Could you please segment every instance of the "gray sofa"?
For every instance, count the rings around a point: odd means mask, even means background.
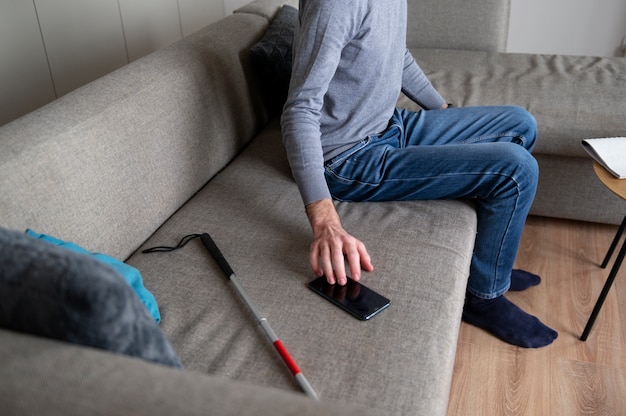
[[[282,1],[258,0],[185,39],[130,64],[0,128],[0,226],[19,231],[30,228],[126,261],[141,272],[145,286],[157,298],[162,318],[160,326],[186,367],[180,370],[121,355],[7,330],[0,331],[0,414],[132,414],[293,415],[376,414],[445,415],[476,224],[472,204],[462,201],[336,204],[345,226],[366,243],[377,270],[364,276],[364,283],[392,299],[392,307],[368,322],[359,322],[305,288],[312,276],[307,260],[310,229],[281,144],[278,114],[267,105],[263,82],[250,59],[249,48],[261,39]],[[528,108],[537,116],[541,136],[536,150],[542,177],[534,214],[615,223],[622,215],[618,199],[598,184],[579,143],[582,137],[625,134],[626,59],[502,54],[506,42],[509,2],[411,0],[408,45],[439,90],[455,105],[518,104]],[[216,264],[197,240],[172,253],[141,254],[146,247],[176,244],[184,235],[208,231],[321,398],[319,404],[304,395]],[[401,96],[398,105],[411,105]]]

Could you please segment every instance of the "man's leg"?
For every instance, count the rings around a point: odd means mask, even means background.
[[[538,172],[536,162],[529,152],[535,141],[535,120],[524,110],[517,108],[497,107],[490,108],[456,109],[417,113],[397,113],[384,134],[373,138],[369,145],[345,159],[337,158],[327,168],[327,178],[332,193],[337,199],[357,201],[450,199],[472,199],[477,203],[478,231],[470,273],[466,320],[493,333],[509,343],[527,347],[536,347],[550,344],[557,334],[501,297],[510,287],[511,273],[523,227],[535,194]]]

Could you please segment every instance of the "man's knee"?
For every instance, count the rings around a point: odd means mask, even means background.
[[[522,146],[530,152],[534,148],[537,136],[537,122],[534,116],[529,111],[524,108],[516,106],[511,106],[509,116],[517,120],[517,138]]]
[[[518,184],[518,186],[522,186],[533,190],[533,194],[537,185],[539,173],[539,169],[537,161],[531,153],[523,147],[519,146],[509,146],[508,162],[513,169],[513,177]]]

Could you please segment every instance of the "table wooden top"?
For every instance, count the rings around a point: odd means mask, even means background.
[[[626,179],[618,179],[615,177],[599,164],[593,160],[594,171],[603,184],[613,192],[622,198],[626,200]]]

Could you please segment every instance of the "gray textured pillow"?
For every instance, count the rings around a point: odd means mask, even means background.
[[[125,280],[110,267],[85,254],[73,252],[17,232],[0,228],[0,327],[7,329],[60,340],[106,350],[176,367],[182,367],[178,356],[144,305]]]
[[[271,101],[270,105],[282,107],[287,95],[292,68],[292,50],[294,33],[298,17],[298,9],[285,4],[277,13],[260,41],[253,46],[250,50],[252,61],[256,68],[266,90],[266,94]]]

